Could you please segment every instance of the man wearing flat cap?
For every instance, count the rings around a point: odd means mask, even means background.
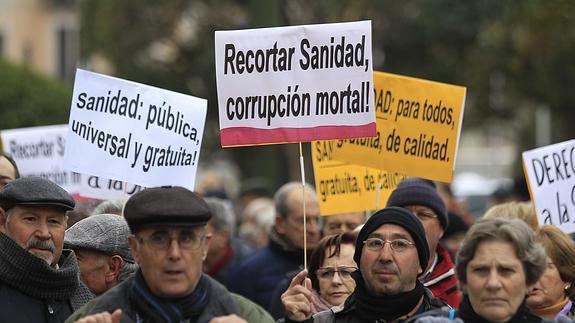
[[[136,274],[103,294],[94,300],[95,304],[79,322],[206,322],[223,316],[231,320],[241,320],[233,314],[240,312],[237,305],[228,291],[219,283],[202,273],[202,263],[206,256],[209,236],[207,236],[205,226],[211,215],[210,210],[205,201],[197,194],[181,187],[160,187],[146,189],[135,194],[128,200],[124,208],[124,215],[131,232],[128,238],[133,257],[140,267]]]
[[[388,207],[377,212],[365,223],[357,238],[354,259],[359,269],[351,274],[356,283],[356,289],[341,306],[311,315],[311,281],[306,277],[307,271],[300,272],[293,280],[289,288],[282,296],[282,302],[286,310],[287,322],[299,321],[312,322],[403,322],[412,317],[427,311],[445,306],[443,302],[433,296],[417,278],[425,271],[429,253],[424,231],[420,221],[406,209],[397,207]]]
[[[128,239],[130,231],[128,225],[123,217],[115,214],[96,214],[83,219],[76,223],[66,230],[64,244],[66,248],[74,250],[79,264],[82,280],[94,294],[100,295],[115,286],[136,271],[138,267],[131,254]]]
[[[440,196],[433,181],[428,180],[416,177],[411,177],[403,180],[391,194],[387,202],[387,206],[394,206],[406,208],[414,214],[422,223],[425,230],[426,238],[430,252],[429,261],[423,274],[420,278],[425,287],[429,288],[435,296],[442,300],[456,309],[463,298],[458,289],[457,279],[455,273],[454,265],[448,250],[438,243],[443,236],[449,224],[447,208],[443,200]]]
[[[75,202],[67,192],[49,180],[37,177],[27,177],[14,180],[6,185],[0,195],[0,315],[1,322],[61,322],[75,310],[95,296],[79,281],[79,270],[74,253],[70,250],[63,250],[63,243],[67,222],[66,211],[74,209]]]

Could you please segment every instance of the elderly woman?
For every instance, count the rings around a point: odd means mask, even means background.
[[[456,271],[464,297],[457,314],[464,322],[542,322],[541,318],[532,314],[525,304],[526,295],[530,287],[536,283],[546,268],[545,252],[542,246],[536,242],[532,230],[521,220],[486,219],[477,222],[468,232],[458,253],[456,263]]]
[[[547,256],[547,268],[544,273],[534,286],[532,290],[528,295],[527,304],[533,313],[541,317],[551,319],[563,315],[573,318],[575,309],[570,298],[574,295],[575,287],[575,245],[571,239],[558,228],[550,225],[543,225],[536,233],[536,239],[544,246]]]
[[[342,304],[345,300],[354,290],[356,285],[350,274],[357,269],[357,265],[353,259],[356,236],[352,233],[344,233],[324,237],[318,244],[310,258],[309,265],[309,277],[311,281],[313,290],[312,309],[312,314]]]

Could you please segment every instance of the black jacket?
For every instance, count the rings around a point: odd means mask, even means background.
[[[335,323],[333,322],[342,323],[370,323],[361,319],[357,313],[357,309],[353,303],[350,305],[346,301],[343,305],[331,308],[330,310],[323,311],[313,315],[310,319],[302,322],[311,323]],[[420,306],[418,312],[423,311],[423,312],[435,310],[447,306],[444,302],[434,297],[430,291],[427,288],[424,295],[423,302]],[[286,318],[285,322],[290,323],[294,322]],[[382,320],[378,320],[377,323],[386,323]],[[283,322],[285,320],[281,320],[278,322]]]

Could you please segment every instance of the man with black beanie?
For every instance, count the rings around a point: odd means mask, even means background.
[[[411,177],[400,182],[396,189],[392,192],[387,202],[387,206],[403,207],[412,212],[421,222],[424,228],[426,238],[430,253],[429,262],[425,265],[424,274],[419,277],[426,288],[430,289],[434,295],[451,306],[457,308],[462,298],[461,294],[457,287],[457,279],[455,275],[454,265],[447,249],[438,244],[449,224],[448,212],[445,204],[439,194],[433,181],[415,177]]]
[[[289,288],[282,296],[282,302],[286,311],[286,322],[300,321],[309,322],[403,322],[414,316],[429,310],[444,307],[444,303],[434,297],[430,291],[425,288],[418,278],[424,271],[428,262],[429,252],[422,224],[416,217],[404,208],[388,207],[373,214],[360,231],[357,239],[354,259],[358,265],[358,270],[351,274],[356,283],[356,289],[341,306],[312,315],[311,310],[311,282],[306,277],[307,271],[300,272],[293,280]]]

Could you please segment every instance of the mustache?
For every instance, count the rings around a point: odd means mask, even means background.
[[[48,250],[51,252],[54,252],[55,248],[54,242],[51,240],[40,240],[34,237],[33,237],[27,241],[26,246],[26,250],[32,249],[32,248]]]
[[[373,271],[382,271],[391,272],[395,274],[399,274],[399,271],[397,267],[391,262],[384,262],[386,263],[377,262],[372,268]]]

